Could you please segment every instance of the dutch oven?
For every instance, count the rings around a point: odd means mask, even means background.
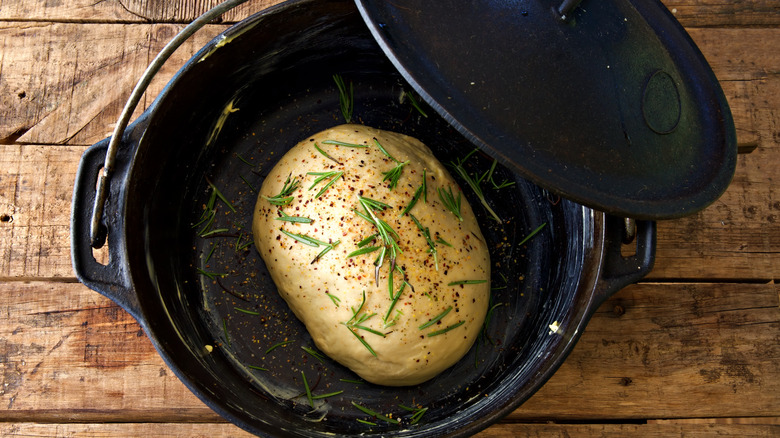
[[[114,300],[137,319],[168,366],[206,405],[245,430],[266,436],[466,436],[488,427],[526,401],[562,364],[597,307],[614,292],[648,274],[654,260],[655,220],[698,211],[721,195],[733,173],[736,152],[734,131],[726,102],[706,62],[682,29],[659,3],[622,1],[551,2],[540,0],[524,2],[390,2],[327,0],[293,0],[255,15],[233,26],[200,50],[175,76],[148,109],[128,127],[120,121],[115,135],[90,147],[82,157],[74,192],[72,226],[73,267],[82,283]],[[478,176],[495,165],[494,179],[508,184],[499,190],[484,186],[486,199],[502,221],[493,220],[470,189],[463,192],[474,206],[494,263],[490,319],[474,347],[460,362],[433,379],[417,386],[390,388],[360,382],[348,369],[303,349],[313,347],[309,334],[284,304],[251,242],[251,220],[258,187],[276,160],[301,139],[342,122],[334,74],[353,85],[357,122],[418,137],[446,164],[479,148],[464,164],[470,174]],[[302,376],[315,394],[342,392],[309,405]],[[108,264],[97,263],[92,252],[107,242]],[[203,233],[204,210],[214,212],[211,233]],[[216,11],[193,24],[194,28],[213,18]],[[419,110],[409,103],[418,96]]]

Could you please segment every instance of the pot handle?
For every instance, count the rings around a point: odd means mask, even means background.
[[[607,215],[605,227],[604,261],[598,287],[600,303],[621,289],[641,279],[651,271],[654,263],[656,242],[656,221],[636,221]],[[623,249],[627,243],[635,243],[635,252],[630,255],[622,255]]]
[[[124,242],[122,197],[123,175],[114,179],[108,200],[105,204],[104,214],[97,228],[104,242],[107,238],[108,263],[104,265],[96,260],[91,242],[92,220],[92,208],[98,191],[95,183],[99,174],[103,168],[110,138],[106,138],[88,148],[82,156],[76,176],[72,203],[71,226],[71,254],[73,269],[80,282],[114,301],[138,320],[140,313],[139,301],[133,289],[129,274]],[[123,150],[137,149],[137,141],[125,136],[121,142]],[[120,159],[121,164],[118,170],[127,173],[126,160]]]

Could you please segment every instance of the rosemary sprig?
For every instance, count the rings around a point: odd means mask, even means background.
[[[518,245],[519,246],[524,244],[542,230],[547,224],[546,222],[539,226],[526,236]]]
[[[272,197],[262,196],[264,199],[268,200],[271,204],[281,206],[286,205],[292,202],[294,198],[291,194],[296,190],[300,183],[296,176],[291,182],[291,175],[288,175],[283,187],[280,192],[280,193]]]
[[[291,222],[292,223],[304,223],[308,224],[313,222],[312,218],[297,216],[290,216],[284,213],[282,209],[279,209],[278,212],[280,216],[275,218],[275,220]]]
[[[265,354],[269,354],[269,353],[277,348],[282,347],[293,342],[295,342],[291,340],[287,341],[283,341],[275,344],[268,348],[265,352]]]
[[[357,403],[353,401],[352,405],[366,414],[377,419],[390,423],[395,424],[401,424],[398,420],[391,418],[376,412]]]
[[[413,413],[409,420],[411,420],[410,424],[412,425],[417,423],[427,411],[429,408],[415,408],[406,406],[402,404],[397,405],[407,411]]]
[[[324,363],[325,356],[321,353],[309,347],[303,346],[301,346],[301,349],[311,355],[321,363]]]
[[[411,218],[423,235],[429,247],[428,252],[433,255],[435,266],[436,271],[438,271],[438,252],[436,246],[434,242],[431,238],[430,232],[428,227],[423,227],[419,220],[415,216],[410,214]]]
[[[253,193],[257,193],[257,191],[255,188],[244,176],[240,175],[239,176],[242,180],[250,189]]]
[[[350,253],[345,257],[350,258],[357,256],[366,254],[371,253],[382,248],[383,247],[377,246],[370,246],[372,247],[367,247],[361,248]]]
[[[234,308],[234,309],[239,312],[247,314],[256,316],[261,314],[258,312],[249,310],[237,307]]]
[[[466,322],[464,321],[459,321],[458,323],[451,325],[440,330],[428,333],[427,336],[430,337],[437,336],[448,332],[464,324]]]
[[[341,390],[338,390],[340,391],[335,391],[330,393],[318,395],[313,395],[311,399],[316,400],[323,399],[335,396],[343,393],[345,391]]]
[[[449,306],[449,307],[439,314],[427,322],[423,324],[418,327],[421,331],[422,330],[431,326],[437,323],[438,322],[448,314],[453,308],[453,306]]]
[[[222,273],[208,272],[200,268],[196,268],[196,270],[199,274],[207,277],[212,280],[217,278],[218,277],[224,277],[228,275],[224,273]]]
[[[366,144],[358,144],[350,143],[334,140],[324,140],[322,143],[324,144],[340,146],[355,148],[366,148],[370,146]]]
[[[256,370],[265,371],[270,371],[266,368],[257,366],[250,365],[246,365],[248,368]]]
[[[240,154],[239,153],[235,153],[236,157],[240,160],[247,165],[251,167],[255,167],[253,166],[255,165],[250,162]]]
[[[326,292],[326,295],[329,297],[336,307],[339,307],[341,300],[336,296]]]
[[[376,138],[373,138],[374,143],[382,152],[386,156],[396,163],[396,166],[392,169],[386,172],[381,173],[384,175],[383,182],[388,180],[390,181],[388,187],[391,190],[397,186],[399,180],[402,173],[404,167],[409,164],[409,160],[402,162],[398,160],[394,157],[388,153],[388,152],[380,143]]]
[[[480,184],[483,179],[487,177],[488,171],[479,177],[471,177],[463,165],[476,151],[475,149],[463,158],[451,163],[452,166],[458,175],[467,182],[479,199],[481,203],[489,213],[498,223],[502,222],[499,216],[492,209],[488,203],[484,195]],[[492,179],[492,171],[490,173]]]
[[[492,184],[493,188],[497,190],[514,185],[516,183],[513,181],[505,180],[501,183],[496,183],[493,177],[495,169],[497,164],[497,160],[494,160],[490,168],[487,172],[487,177],[482,177],[487,180]]]
[[[334,83],[335,82],[339,92],[339,104],[341,112],[347,124],[351,122],[354,107],[354,91],[351,81],[348,89],[341,75],[337,74],[333,76]]]
[[[317,143],[315,141],[314,146],[314,148],[320,153],[328,159],[329,159],[337,163],[338,164],[343,164],[331,156],[319,147]]]
[[[439,236],[437,236],[437,238],[435,240],[436,243],[439,243],[449,247],[453,247],[453,245],[448,242],[441,237]]]
[[[486,280],[461,280],[459,281],[455,281],[448,283],[448,286],[463,285],[480,284],[485,283],[488,281]]]
[[[448,192],[441,188],[438,189],[439,198],[446,208],[452,212],[460,221],[464,221],[461,214],[461,205],[462,195],[459,190],[457,198],[455,198],[452,192],[452,188],[448,186]]]
[[[223,333],[225,338],[226,344],[230,349],[231,347],[231,343],[227,327],[227,322],[225,318],[223,318],[222,321],[223,329]]]
[[[418,201],[420,197],[424,195],[425,201],[427,203],[427,189],[426,184],[425,169],[423,172],[423,179],[422,183],[416,190],[410,202],[405,208],[400,215],[401,216],[408,214],[409,212],[414,206]]]
[[[424,110],[422,109],[417,100],[414,96],[412,92],[408,91],[407,90],[406,95],[406,96],[409,100],[412,107],[418,111],[422,116],[427,118],[428,117]]]
[[[364,339],[358,334],[356,330],[359,329],[384,337],[386,335],[378,331],[362,325],[366,321],[377,314],[374,313],[361,313],[365,304],[366,298],[365,290],[363,292],[362,301],[357,310],[353,309],[352,308],[353,314],[349,321],[343,323],[348,329],[368,350],[372,355],[376,357],[376,353]]]
[[[230,202],[217,188],[213,183],[209,182],[208,183],[211,188],[212,188],[213,192],[216,196],[218,198],[223,202],[229,207],[231,211],[236,212],[236,210],[234,207]]]
[[[328,171],[326,172],[308,172],[307,175],[318,176],[313,183],[309,188],[310,191],[318,184],[322,181],[330,178],[329,182],[315,195],[315,198],[318,198],[324,194],[337,180],[343,176],[344,172],[342,171]]]
[[[334,248],[334,247],[340,243],[340,240],[330,243],[321,241],[306,235],[297,233],[292,233],[280,228],[281,232],[291,238],[306,245],[311,246],[316,248],[320,246],[326,247],[310,262],[313,264]]]
[[[399,236],[387,223],[376,216],[375,211],[380,211],[390,207],[389,205],[372,199],[359,196],[359,202],[365,211],[352,210],[359,216],[370,223],[375,227],[380,238],[383,244],[380,254],[375,261],[375,275],[378,284],[378,276],[379,270],[384,261],[385,255],[389,252],[391,262],[391,266],[395,266],[395,260],[398,254],[402,252],[396,241]]]
[[[314,408],[314,404],[312,395],[311,390],[306,378],[305,374],[302,370],[301,373],[305,389],[305,392],[308,400],[311,407]]]

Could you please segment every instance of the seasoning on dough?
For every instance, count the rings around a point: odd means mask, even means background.
[[[482,327],[489,301],[490,267],[488,249],[471,208],[451,176],[425,145],[412,137],[350,123],[322,131],[299,143],[283,156],[263,182],[254,212],[253,229],[255,243],[280,293],[296,316],[304,323],[318,349],[371,383],[393,386],[413,385],[426,381],[456,363],[470,349]]]

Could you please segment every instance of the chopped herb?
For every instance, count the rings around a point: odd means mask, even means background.
[[[376,426],[378,424],[376,423],[360,419],[356,419],[357,422],[368,425],[372,426]]]
[[[301,371],[301,373],[304,385],[307,398],[311,407],[313,408],[314,406],[311,390],[308,383],[305,375],[303,371]]]
[[[386,181],[389,180],[388,189],[393,190],[397,185],[405,165],[409,164],[409,160],[398,164],[391,170],[386,172],[382,172],[383,175],[385,175],[382,181]]]
[[[208,182],[209,185],[218,198],[224,202],[231,210],[231,211],[236,212],[235,208],[233,206],[221,192],[210,182]]]
[[[324,144],[342,146],[346,147],[359,148],[366,148],[370,146],[366,144],[358,144],[343,142],[335,140],[324,140],[322,143]]]
[[[418,102],[414,96],[411,92],[407,91],[406,96],[409,100],[412,107],[418,111],[422,116],[427,118],[428,117],[424,110],[421,108]]]
[[[480,185],[481,181],[487,176],[487,172],[478,178],[471,177],[463,165],[469,157],[475,153],[477,149],[475,149],[463,158],[451,163],[457,174],[461,176],[473,190],[480,200],[481,203],[495,220],[501,224],[501,220],[488,204]]]
[[[347,255],[347,259],[353,257],[370,253],[380,249],[381,247],[377,246],[374,246],[370,247],[366,247],[356,250],[352,252]]]
[[[257,193],[257,191],[248,180],[241,175],[238,176],[242,179],[242,181],[253,191],[251,192]]]
[[[348,89],[341,75],[337,75],[333,75],[333,79],[337,86],[339,93],[339,104],[341,112],[347,124],[351,122],[354,108],[354,91],[351,81]]]
[[[224,232],[228,232],[230,230],[227,228],[218,228],[220,229],[216,229],[205,232],[200,235],[200,237],[204,238],[216,234]]]
[[[452,188],[448,186],[448,192],[441,188],[438,189],[439,198],[446,208],[452,212],[460,221],[464,221],[461,214],[461,205],[462,195],[459,191],[456,199],[452,192]]]
[[[547,224],[546,222],[536,228],[519,243],[518,242],[518,246],[522,245],[532,238],[533,237],[544,228]]]
[[[283,341],[273,345],[266,350],[265,353],[266,354],[270,353],[272,351],[277,348],[282,347],[290,343],[295,342],[291,340],[289,341]]]
[[[400,424],[399,421],[378,413],[370,409],[358,404],[353,401],[352,405],[366,414],[375,418],[389,423],[396,424]]]
[[[330,393],[313,396],[312,397],[313,400],[325,399],[326,398],[335,396],[343,393],[344,391],[342,390],[338,390],[340,391],[335,391]]]
[[[327,253],[340,243],[340,240],[330,243],[324,242],[306,235],[296,233],[292,233],[280,228],[281,232],[291,238],[306,245],[314,247],[324,246],[325,248],[312,260],[311,264],[315,263]]]
[[[216,245],[214,244],[212,244],[209,252],[205,258],[204,260],[204,264],[208,263],[208,262],[214,253],[216,249]]]
[[[459,280],[461,281],[456,281],[448,283],[448,286],[461,285],[476,284],[480,284],[485,283],[488,281],[486,280]]]
[[[347,322],[343,323],[348,329],[368,350],[373,356],[377,356],[376,352],[369,345],[354,329],[361,329],[380,336],[385,337],[385,334],[365,326],[360,325],[375,315],[375,313],[370,314],[366,313],[360,314],[365,304],[366,298],[365,290],[363,292],[362,302],[357,310],[352,309],[353,313],[352,317]]]
[[[448,308],[444,310],[444,311],[427,322],[417,327],[421,330],[422,330],[429,327],[438,322],[448,314],[453,308],[453,306],[449,306]]]
[[[288,204],[292,202],[294,198],[291,194],[296,190],[299,185],[298,179],[296,178],[291,181],[289,174],[279,194],[272,197],[263,196],[264,199],[268,200],[271,204],[280,206]]]
[[[369,236],[358,242],[357,246],[360,248],[375,240],[380,235],[377,233],[374,234]]]
[[[260,366],[247,365],[248,368],[263,371],[270,371],[267,368],[259,367]]]
[[[431,337],[443,334],[448,332],[464,324],[465,322],[466,321],[461,321],[457,323],[440,330],[428,333],[426,336]]]
[[[308,353],[318,360],[319,362],[324,363],[325,358],[322,354],[315,350],[309,347],[304,346],[300,347],[306,352]]]
[[[429,228],[427,227],[423,227],[419,221],[414,215],[410,215],[413,221],[422,233],[429,247],[428,252],[433,255],[435,266],[436,271],[438,271],[438,252],[435,246],[434,242],[431,238]]]
[[[480,333],[481,337],[495,346],[495,343],[490,337],[487,332],[487,331],[495,309],[503,305],[503,303],[497,303],[497,304],[490,306],[488,312],[487,312],[484,320],[482,329]]]
[[[200,274],[205,276],[211,279],[214,279],[218,277],[224,277],[228,275],[224,273],[220,273],[208,272],[200,268],[196,268],[196,271]]]
[[[324,156],[328,159],[329,159],[337,163],[337,164],[341,164],[340,162],[331,156],[319,147],[317,143],[315,141],[314,146],[314,148]]]
[[[339,307],[339,303],[342,301],[337,297],[329,293],[326,293],[328,296],[336,306],[337,307]]]
[[[435,241],[437,243],[439,243],[449,247],[453,247],[454,246],[442,238],[441,237],[437,237]]]
[[[318,176],[308,190],[312,190],[317,184],[326,179],[331,178],[329,182],[315,195],[315,198],[318,198],[324,194],[337,180],[343,176],[344,172],[342,171],[330,171],[326,172],[309,172],[306,174],[311,175]]]
[[[427,198],[427,193],[426,186],[425,177],[423,177],[423,181],[421,185],[417,188],[411,200],[402,212],[400,216],[406,215],[413,207],[419,199],[421,195],[426,194]]]
[[[275,220],[291,222],[292,223],[311,223],[314,221],[308,217],[294,216],[290,216],[285,213],[279,208],[278,212],[280,216],[275,218]]]
[[[383,263],[386,252],[390,252],[391,265],[394,266],[398,253],[402,252],[395,239],[399,237],[397,233],[384,221],[378,218],[374,212],[383,210],[390,207],[389,205],[372,199],[359,196],[359,203],[363,206],[365,213],[356,210],[352,210],[359,216],[370,223],[375,227],[380,238],[383,244],[382,250],[375,261],[376,268],[375,275],[378,283],[378,272]]]
[[[244,163],[251,167],[254,167],[254,165],[246,159],[240,154],[236,153],[236,157]]]
[[[361,380],[353,379],[342,379],[344,378],[340,379],[339,380],[346,383],[361,384],[365,384],[365,381]]]
[[[223,331],[225,338],[226,343],[229,349],[230,347],[231,349],[231,343],[227,328],[227,323],[226,319],[223,318],[222,322],[223,327]]]
[[[416,424],[428,410],[428,408],[416,408],[410,407],[400,404],[399,403],[399,407],[409,412],[413,413],[409,420],[411,420],[410,424]]]
[[[234,309],[240,312],[251,315],[260,315],[260,313],[258,312],[245,309],[236,307]]]
[[[495,182],[493,178],[494,171],[497,164],[497,160],[494,160],[490,168],[487,173],[487,178],[482,177],[492,183],[494,189],[498,190],[515,184],[514,181],[505,180],[500,184]]]

